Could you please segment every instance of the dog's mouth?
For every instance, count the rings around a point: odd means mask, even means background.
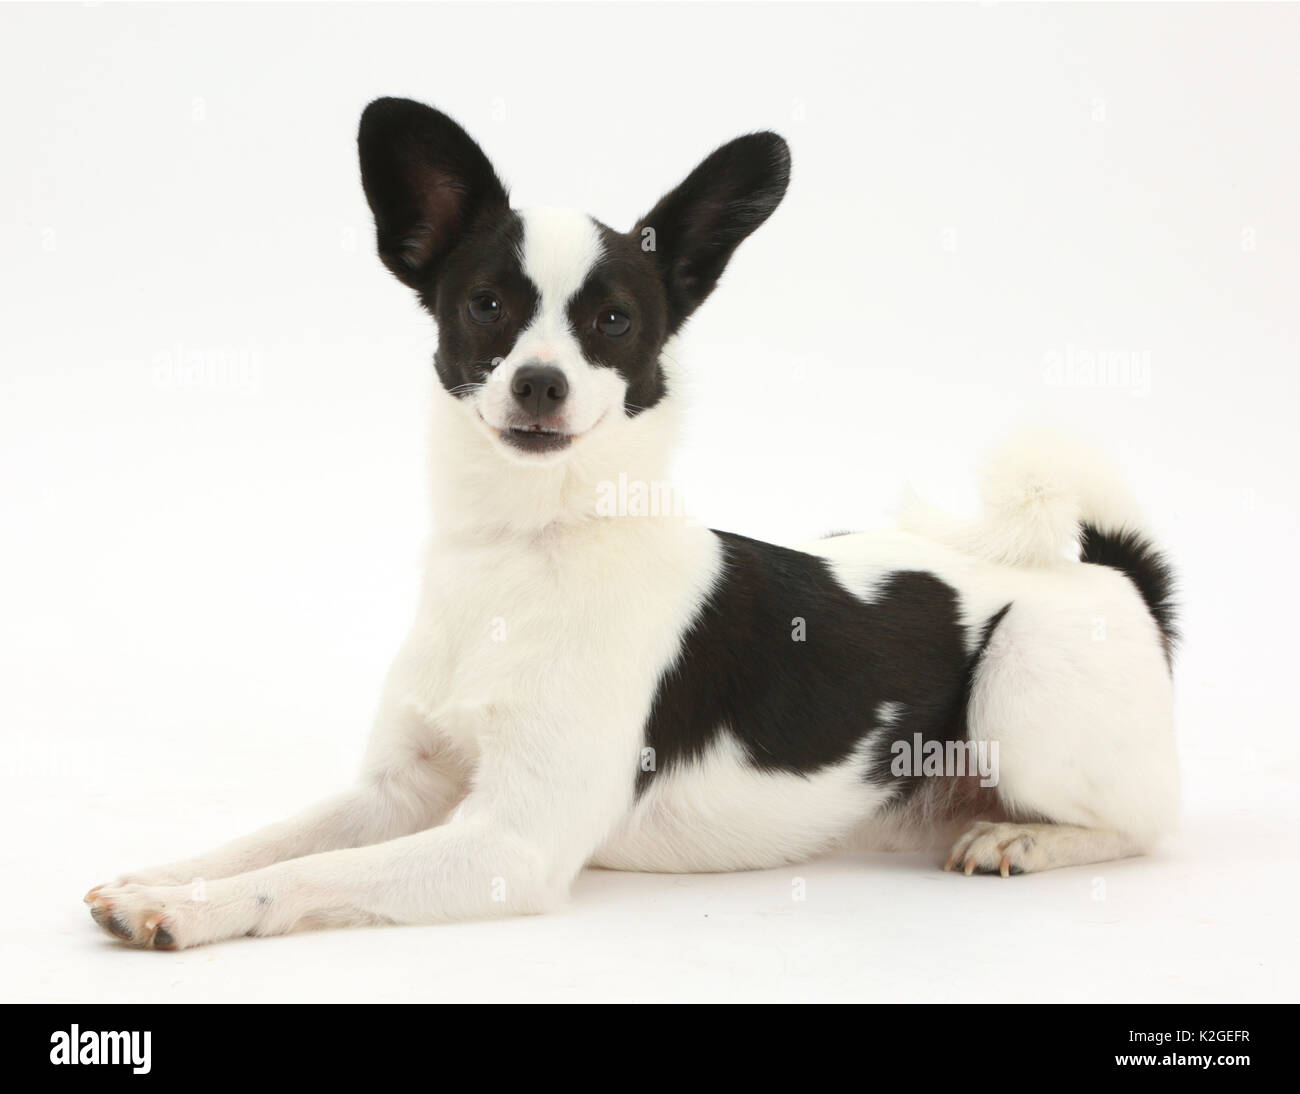
[[[527,427],[511,427],[497,431],[501,439],[510,446],[526,453],[547,453],[559,451],[568,447],[575,438],[574,434],[547,428],[538,423]]]
[[[536,455],[544,455],[564,451],[593,431],[605,418],[604,413],[588,428],[580,432],[571,432],[543,420],[499,427],[489,424],[480,411],[478,416],[481,423],[507,447],[521,453]]]

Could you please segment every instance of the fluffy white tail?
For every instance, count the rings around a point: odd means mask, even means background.
[[[999,564],[1032,567],[1057,564],[1066,559],[1077,559],[1084,525],[1106,532],[1140,531],[1143,523],[1130,491],[1111,465],[1076,437],[1050,430],[1038,429],[1019,433],[992,453],[985,465],[980,482],[983,512],[975,521],[948,518],[911,497],[904,506],[903,528],[949,544],[965,552]]]

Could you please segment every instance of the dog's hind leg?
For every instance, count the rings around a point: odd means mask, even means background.
[[[1140,598],[1124,576],[1104,567],[1067,565],[1055,574],[1044,574],[1033,594],[1013,603],[986,646],[970,695],[967,736],[996,760],[997,820],[976,822],[954,844],[947,865],[973,871],[1027,872],[1141,854],[1175,826],[1178,810],[1178,769],[1173,730],[1171,682],[1160,634]]]
[[[1143,853],[1175,825],[1178,812],[1178,768],[1174,737],[1170,656],[1176,635],[1170,566],[1151,538],[1125,485],[1106,463],[1068,439],[1040,433],[1021,438],[992,460],[984,481],[985,516],[972,525],[940,528],[940,534],[972,555],[998,566],[1009,608],[989,638],[974,673],[967,713],[967,737],[990,756],[997,751],[997,814],[969,827],[953,846],[947,865],[1008,875]],[[1080,561],[1066,561],[1072,544]]]

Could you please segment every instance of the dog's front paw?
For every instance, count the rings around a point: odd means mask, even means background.
[[[185,886],[159,887],[128,883],[98,886],[85,897],[93,920],[111,935],[139,947],[166,950],[180,949],[195,943],[190,923],[194,902],[190,890]]]
[[[104,889],[112,887],[122,887],[130,885],[164,887],[202,884],[202,871],[194,868],[200,864],[180,863],[172,865],[162,866],[121,874],[112,882],[95,886],[83,898],[87,904],[91,903],[95,896]]]
[[[976,823],[956,841],[944,866],[944,870],[951,870],[960,864],[965,875],[969,876],[976,872],[1000,873],[1002,877],[1029,872],[1043,868],[1035,833],[1028,825],[981,821]]]

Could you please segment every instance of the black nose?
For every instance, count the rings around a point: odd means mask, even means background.
[[[510,387],[518,403],[533,416],[541,417],[557,412],[569,392],[564,372],[552,366],[537,364],[524,364],[515,373]]]

